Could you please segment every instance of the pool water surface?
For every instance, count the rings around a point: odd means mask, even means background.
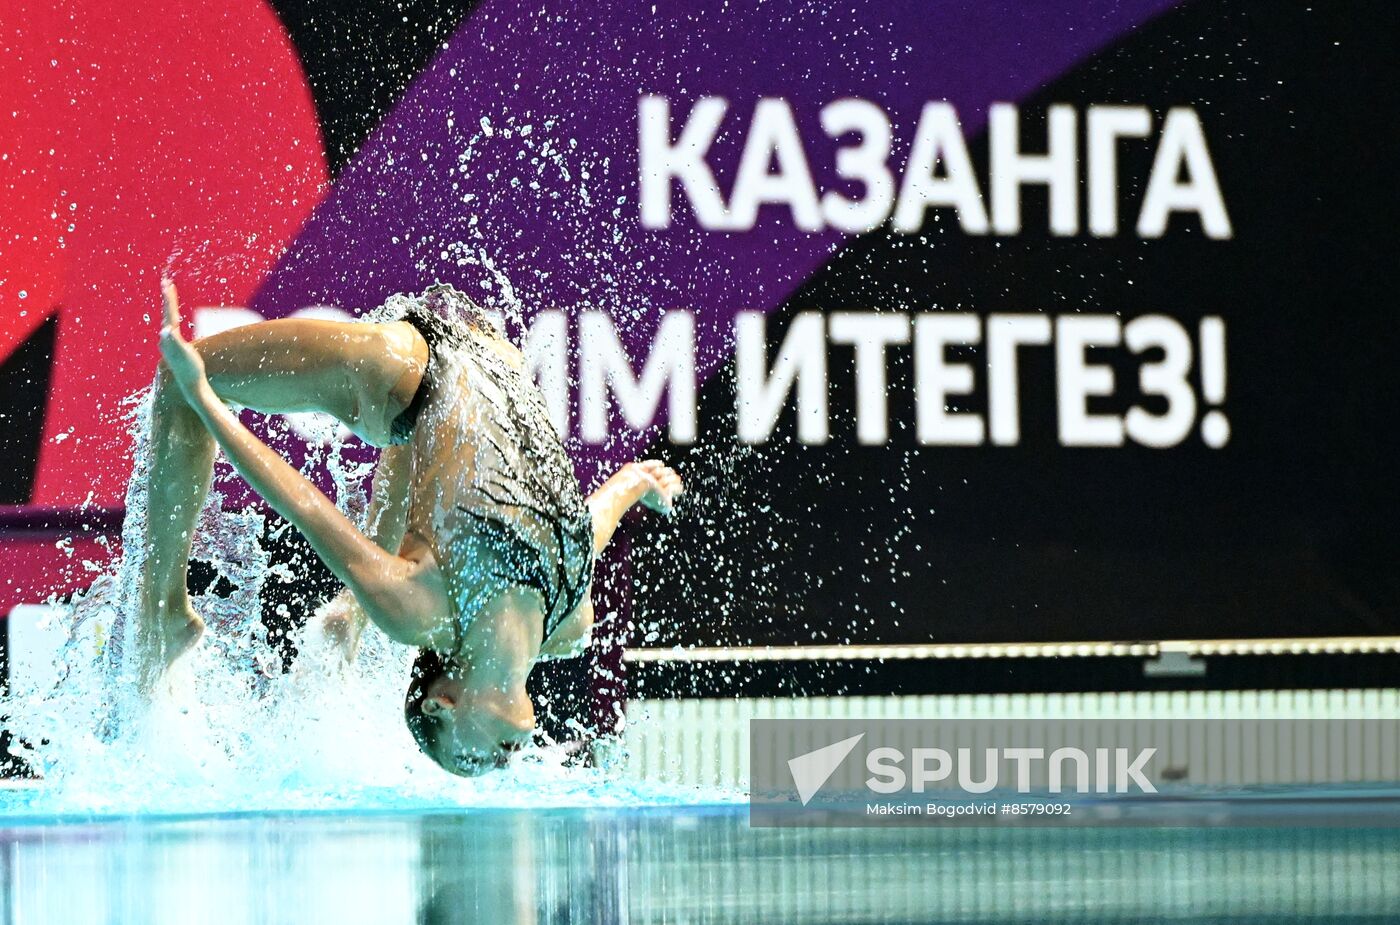
[[[255,813],[181,817],[55,818],[12,816],[0,823],[0,921],[7,923],[536,923],[800,923],[1391,922],[1400,914],[1400,830],[1391,827],[1015,828],[752,828],[744,804],[644,808],[524,809],[456,808],[431,812]]]

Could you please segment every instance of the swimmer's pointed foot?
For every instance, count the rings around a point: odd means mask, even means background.
[[[186,604],[173,615],[166,614],[163,608],[143,615],[135,639],[134,663],[129,663],[118,637],[108,641],[107,649],[107,672],[111,691],[95,730],[99,740],[109,743],[121,738],[154,700],[170,666],[197,644],[205,629],[205,622]]]
[[[148,700],[152,697],[170,665],[194,647],[202,637],[205,629],[204,621],[187,602],[174,613],[168,613],[162,608],[143,617],[138,634],[136,675],[141,694]]]
[[[105,743],[112,743],[126,735],[146,712],[159,693],[169,666],[192,649],[204,634],[204,620],[187,604],[167,620],[164,611],[143,616],[137,627],[134,663],[128,662],[118,634],[107,642],[105,654],[108,682],[111,689],[97,721],[97,738]]]

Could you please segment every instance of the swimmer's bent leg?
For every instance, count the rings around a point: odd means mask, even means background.
[[[245,326],[200,340],[195,346],[205,363],[210,384],[221,399],[268,413],[319,411],[330,413],[359,432],[382,430],[411,399],[426,363],[426,346],[402,325],[354,324],[305,319],[288,319]],[[156,378],[150,450],[148,518],[137,658],[142,687],[149,690],[167,666],[199,639],[204,625],[191,607],[186,587],[186,573],[196,519],[205,501],[211,483],[215,441],[162,362]]]

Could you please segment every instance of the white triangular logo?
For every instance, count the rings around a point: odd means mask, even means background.
[[[803,806],[807,805],[812,797],[816,794],[864,736],[865,732],[790,759],[788,765]]]

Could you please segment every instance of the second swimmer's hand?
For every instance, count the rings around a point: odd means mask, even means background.
[[[163,321],[159,336],[159,347],[166,364],[188,402],[197,408],[202,404],[209,390],[203,359],[181,332],[178,298],[173,282],[167,279],[162,281]]]

